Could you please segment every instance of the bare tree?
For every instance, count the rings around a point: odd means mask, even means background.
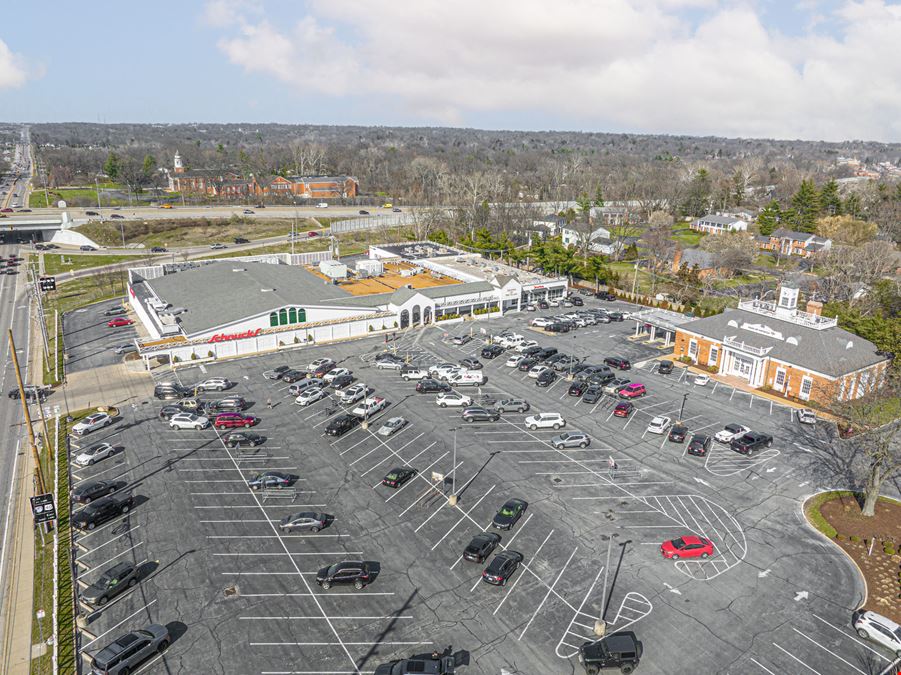
[[[735,232],[709,236],[702,241],[701,247],[713,255],[716,267],[731,274],[740,269],[750,267],[759,251],[753,238],[745,233]]]

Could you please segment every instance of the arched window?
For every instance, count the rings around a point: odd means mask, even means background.
[[[272,312],[269,316],[270,323],[270,327],[276,327],[279,325],[278,320],[278,315],[276,312]]]
[[[306,322],[306,316],[305,309],[301,308],[297,308],[297,322],[302,323],[302,322]]]
[[[296,308],[292,307],[288,309],[288,321],[291,325],[297,323],[297,312]]]
[[[286,325],[288,321],[287,316],[287,310],[283,308],[283,309],[279,310],[279,325]]]

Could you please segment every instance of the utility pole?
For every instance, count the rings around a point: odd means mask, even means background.
[[[637,258],[635,262],[634,274],[633,279],[632,293],[634,296],[636,292],[637,282],[637,278],[639,265],[639,261]]]
[[[689,393],[687,392],[683,394],[683,398],[682,403],[680,408],[679,421],[681,422],[683,418],[684,409],[686,401],[689,395]]]
[[[11,355],[23,410],[25,426],[28,434],[30,447],[32,452],[35,463],[35,472],[38,491],[42,494],[45,492],[42,468],[39,454],[37,448],[25,391],[21,375],[12,329],[8,329],[8,338]]]
[[[457,433],[458,427],[455,426],[448,430],[453,432],[453,453],[451,477],[452,483],[452,490],[448,502],[450,506],[455,506],[457,503],[457,496],[455,486],[456,459],[457,439]]]
[[[33,266],[29,266],[28,270],[30,277],[31,291],[36,302],[43,341],[44,353],[49,372],[50,355],[49,342],[42,300],[42,293],[39,286]]]
[[[54,336],[55,356],[54,361],[55,371],[54,378],[56,382],[59,382],[59,330],[58,326],[59,314],[58,310],[55,310]]]

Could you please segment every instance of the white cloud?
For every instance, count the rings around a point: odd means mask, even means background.
[[[480,113],[491,113],[494,120],[506,112],[547,120],[546,126],[655,132],[840,139],[857,138],[899,140],[901,132],[901,7],[879,0],[848,1],[832,11],[810,7],[840,27],[837,35],[819,31],[814,21],[807,36],[788,38],[769,26],[755,5],[703,0],[575,0],[555,4],[534,0],[459,0],[455,3],[421,0],[414,6],[390,0],[309,0],[307,15],[298,21],[267,19],[227,0],[215,0],[206,6],[225,33],[218,44],[229,60],[250,72],[272,76],[302,91],[339,97],[350,94],[391,101],[394,108],[409,111],[406,121],[477,124]],[[692,25],[680,12],[687,7],[703,18]]]
[[[3,40],[0,40],[0,90],[8,88],[14,88],[23,85],[28,77],[28,73],[24,61],[21,56],[12,52]]]

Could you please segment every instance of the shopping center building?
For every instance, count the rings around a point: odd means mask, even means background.
[[[356,269],[349,269],[347,261],[332,260],[330,253],[282,254],[209,260],[135,268],[129,271],[129,301],[147,336],[139,341],[139,354],[149,366],[151,360],[176,363],[248,355],[311,344],[359,337],[445,321],[475,319],[521,310],[528,302],[565,295],[567,287],[566,279],[550,279],[455,249],[423,242],[371,247],[367,259],[352,261]]]

